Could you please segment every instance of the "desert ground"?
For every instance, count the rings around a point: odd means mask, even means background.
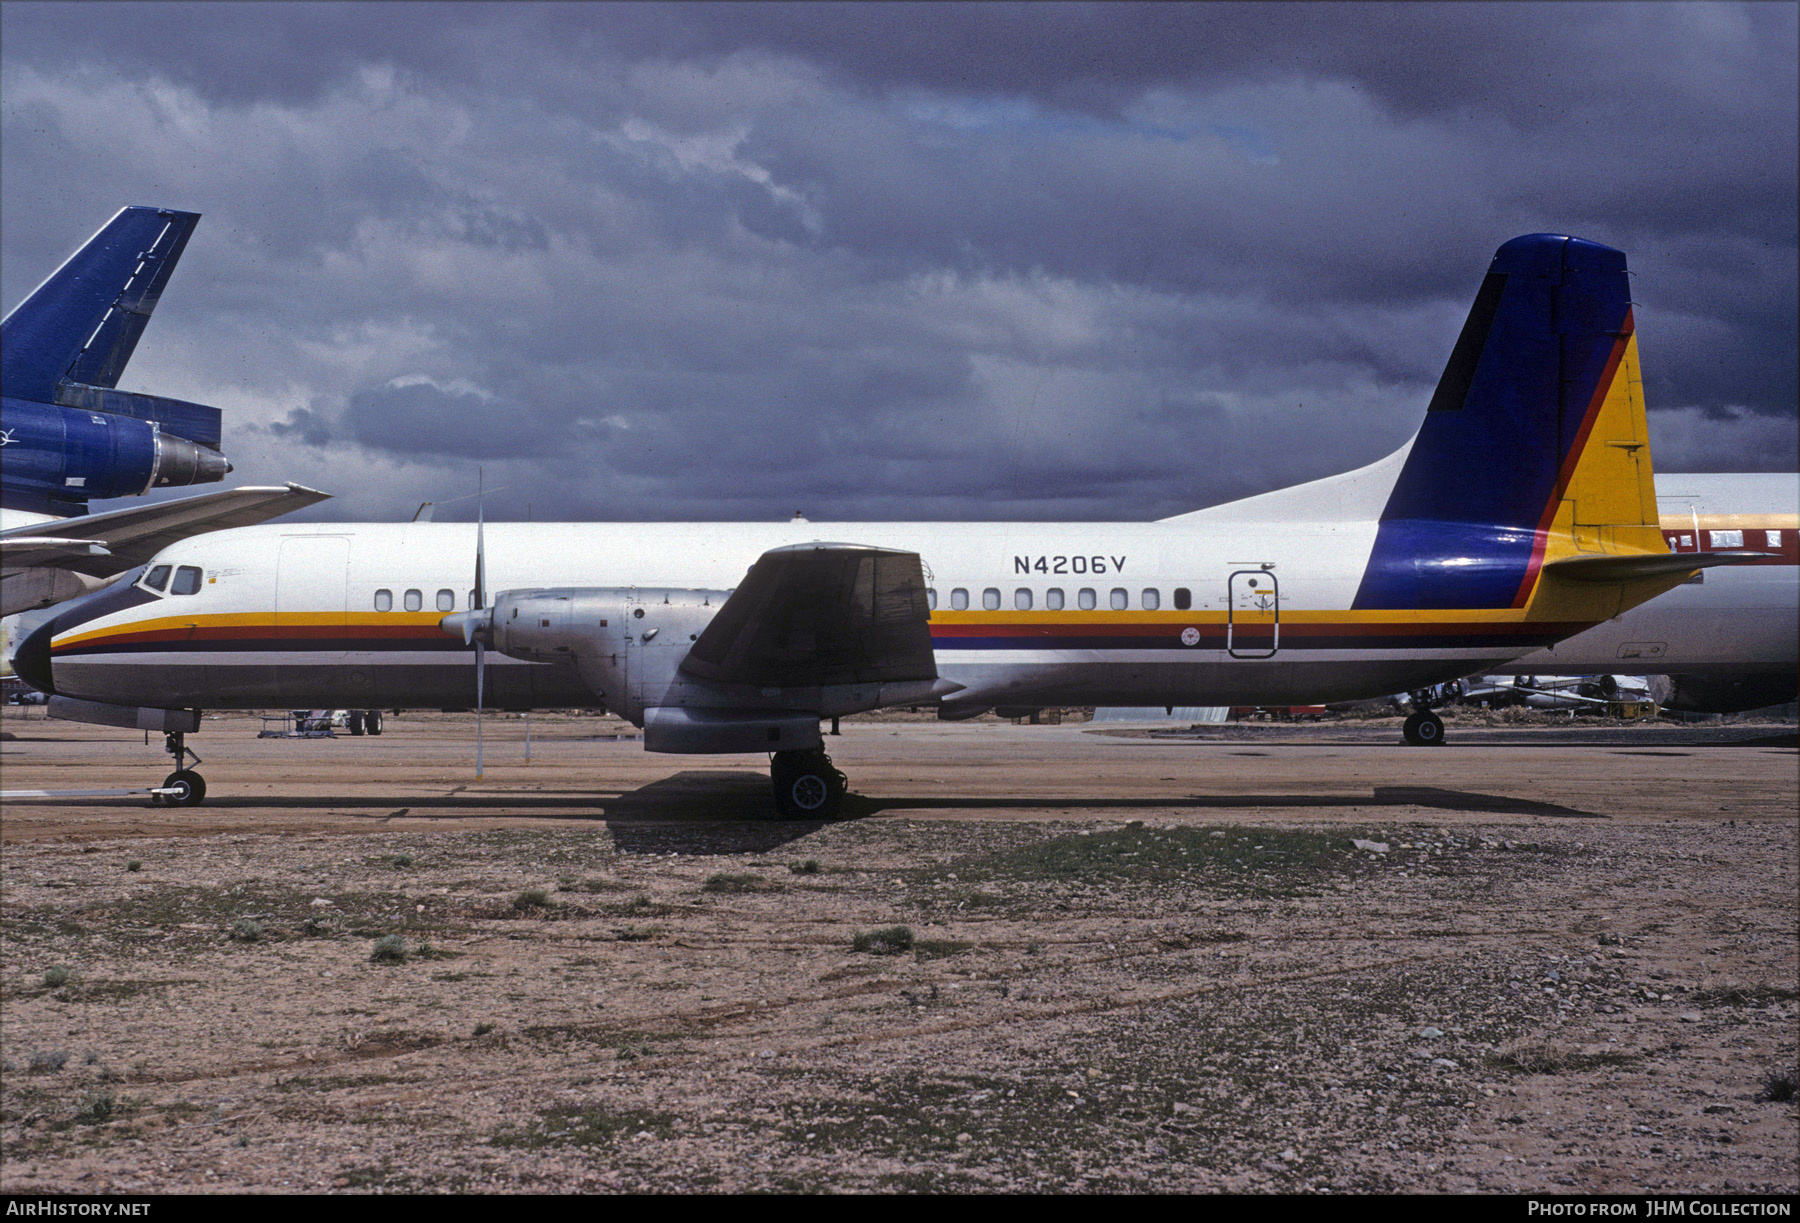
[[[1447,747],[1404,748],[1393,724],[1169,728],[851,719],[828,745],[854,794],[834,823],[775,820],[761,759],[653,757],[613,718],[534,715],[529,762],[518,716],[487,719],[484,776],[475,777],[471,717],[403,713],[378,738],[258,739],[256,717],[212,717],[193,739],[211,795],[199,808],[158,807],[135,795],[9,800],[0,822],[0,1190],[106,1193],[543,1191],[1794,1192],[1800,1189],[1800,1117],[1792,1092],[1800,1033],[1800,768],[1794,723],[1735,726],[1451,724]],[[0,758],[6,790],[145,787],[169,771],[159,739],[7,709]]]

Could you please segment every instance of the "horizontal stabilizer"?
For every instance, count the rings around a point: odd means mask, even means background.
[[[1753,562],[1775,554],[1755,552],[1728,553],[1685,553],[1577,556],[1545,563],[1545,573],[1576,581],[1594,583],[1612,583],[1661,578],[1684,574],[1704,568]]]
[[[330,498],[330,494],[291,483],[284,486],[244,487],[149,505],[139,505],[64,521],[64,529],[79,529],[82,542],[98,542],[109,554],[97,556],[85,551],[71,551],[26,562],[12,550],[15,541],[44,536],[44,523],[35,523],[0,534],[0,544],[8,567],[26,563],[50,564],[98,577],[109,576],[144,563],[170,544],[197,534],[260,523]]]
[[[0,558],[9,570],[17,567],[46,565],[74,557],[109,556],[110,552],[97,540],[35,535],[15,536],[10,534],[0,538]]]
[[[856,545],[818,543],[781,547],[763,554],[689,650],[679,669],[703,680],[783,688],[937,679],[921,562],[918,554]]]

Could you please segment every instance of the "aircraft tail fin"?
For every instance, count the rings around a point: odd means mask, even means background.
[[[1537,616],[1545,562],[1583,554],[1663,553],[1624,253],[1600,244],[1561,235],[1537,234],[1513,239],[1498,249],[1380,517],[1376,544],[1354,606],[1361,608],[1528,608]],[[1595,600],[1591,586],[1581,601]]]
[[[200,214],[140,206],[124,207],[0,323],[0,378],[8,397],[55,403],[59,384],[114,389],[198,221]]]

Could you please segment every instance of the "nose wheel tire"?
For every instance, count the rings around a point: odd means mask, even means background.
[[[202,777],[193,770],[181,769],[170,774],[162,783],[162,788],[177,791],[175,793],[156,796],[167,805],[178,806],[196,806],[203,802],[206,792],[206,786]]]
[[[846,791],[846,777],[831,765],[829,758],[822,751],[776,753],[770,770],[775,800],[781,818],[825,820],[836,818]]]
[[[1445,727],[1441,718],[1431,710],[1412,714],[1403,723],[1403,737],[1407,744],[1417,746],[1439,746],[1444,742]]]

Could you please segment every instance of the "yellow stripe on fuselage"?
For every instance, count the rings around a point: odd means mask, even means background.
[[[246,613],[213,613],[139,620],[59,635],[53,641],[55,647],[68,647],[127,635],[188,629],[239,628],[269,629],[320,626],[352,628],[366,626],[436,628],[447,613],[403,613],[288,612],[273,614],[265,611]]]

